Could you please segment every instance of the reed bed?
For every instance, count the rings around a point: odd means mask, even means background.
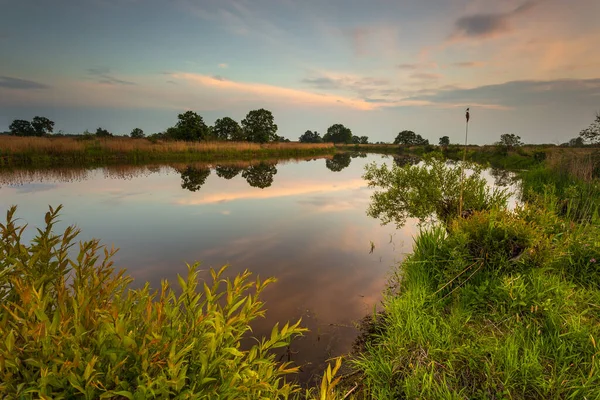
[[[324,154],[335,152],[335,146],[331,143],[310,144],[306,143],[270,143],[264,144],[245,142],[226,142],[220,141],[208,142],[152,141],[144,139],[118,138],[97,139],[55,137],[17,137],[5,136],[0,138],[0,167],[15,166],[32,166],[65,165],[69,164],[82,165],[120,161],[130,162],[167,161],[191,160],[206,161],[241,158],[245,159]]]

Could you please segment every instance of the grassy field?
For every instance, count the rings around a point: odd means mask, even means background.
[[[335,146],[330,143],[315,144],[293,143],[274,143],[262,144],[246,142],[190,142],[162,141],[154,142],[144,139],[116,138],[97,139],[69,138],[61,137],[51,138],[0,136],[0,167],[21,166],[93,165],[120,162],[138,163],[156,161],[193,161],[242,160],[331,154],[335,152]]]
[[[502,208],[474,213],[467,218],[458,218],[447,224],[424,228],[415,239],[413,252],[395,271],[384,300],[384,310],[367,321],[364,349],[351,361],[358,374],[346,386],[355,388],[355,398],[398,399],[596,399],[600,397],[600,182],[589,173],[594,167],[589,151],[552,151],[526,171],[519,172],[523,188],[523,205],[513,212]],[[532,159],[539,149],[532,149],[531,155],[517,154]]]

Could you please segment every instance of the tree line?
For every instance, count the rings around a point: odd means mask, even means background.
[[[187,111],[178,115],[178,123],[162,132],[149,135],[147,139],[162,140],[203,141],[215,140],[228,141],[244,141],[260,143],[277,142],[288,142],[291,141],[277,134],[278,127],[275,123],[273,115],[271,111],[262,108],[250,111],[240,123],[229,117],[218,118],[212,126],[208,126],[201,115],[193,111]],[[318,143],[329,142],[339,144],[370,144],[368,136],[355,136],[350,129],[342,124],[337,123],[330,126],[322,137],[319,132],[308,130],[297,139],[302,143]],[[31,121],[19,119],[14,120],[9,127],[9,134],[15,136],[32,136],[43,137],[53,133],[55,122],[45,117],[35,116]],[[600,145],[600,111],[593,122],[576,137],[560,146],[578,147],[588,145]],[[402,130],[394,139],[393,144],[409,146],[425,146],[430,145],[429,140],[410,130]],[[506,148],[511,148],[523,145],[520,137],[514,134],[502,134],[500,140],[494,145]],[[115,135],[100,126],[94,133],[85,130],[84,136],[111,137]],[[138,139],[147,137],[141,128],[134,128],[128,136]],[[438,143],[441,147],[450,145],[449,136],[441,136]],[[389,144],[383,141],[376,144]],[[57,135],[64,135],[60,131]]]

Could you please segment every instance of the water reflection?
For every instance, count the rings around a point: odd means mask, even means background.
[[[334,172],[339,172],[346,168],[350,165],[351,161],[351,157],[350,153],[339,153],[334,155],[331,159],[326,160],[326,167],[330,170]]]
[[[180,172],[182,181],[181,186],[184,189],[194,192],[198,191],[205,183],[212,171],[208,168],[196,168],[192,166],[188,166],[182,170],[177,170]]]
[[[417,156],[408,154],[403,154],[399,155],[395,155],[393,156],[393,160],[396,165],[400,167],[403,167],[407,165],[417,165],[420,161],[421,163],[421,158]]]
[[[274,180],[274,176],[277,172],[277,169],[274,164],[269,164],[265,162],[262,162],[257,165],[254,165],[247,168],[242,172],[242,177],[246,179],[246,180],[250,186],[259,188],[263,189],[271,186]]]
[[[218,176],[225,179],[229,180],[237,176],[237,175],[244,169],[239,167],[233,166],[222,165],[218,165],[215,167],[216,175]]]

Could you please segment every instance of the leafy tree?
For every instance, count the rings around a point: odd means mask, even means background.
[[[276,135],[276,141],[278,142],[285,143],[283,142],[288,143],[290,142],[290,140],[282,136]]]
[[[55,123],[48,118],[44,117],[35,116],[32,121],[31,124],[36,136],[44,136],[53,132],[54,127]]]
[[[522,146],[523,144],[520,137],[514,134],[502,134],[500,138],[500,141],[496,143],[496,145],[509,149],[516,147]]]
[[[580,137],[591,144],[600,144],[600,112],[598,112],[594,121],[589,127],[581,131]]]
[[[352,143],[353,136],[350,129],[341,124],[334,124],[328,128],[327,133],[323,137],[323,142],[344,143]]]
[[[400,132],[394,140],[394,144],[400,145],[413,146],[428,145],[429,141],[412,131],[408,130],[405,130]]]
[[[209,132],[208,128],[204,122],[202,117],[193,111],[187,111],[184,113],[178,115],[178,121],[174,130],[170,130],[169,136],[176,140],[191,141],[198,141],[207,139]]]
[[[368,136],[360,136],[360,144],[367,144],[369,143],[369,139]]]
[[[449,136],[441,136],[439,140],[439,145],[442,146],[446,146],[450,145],[450,141]]]
[[[442,157],[434,155],[428,155],[423,164],[413,165],[408,164],[402,167],[395,165],[391,168],[384,164],[380,166],[374,163],[367,166],[363,177],[368,183],[369,187],[377,189],[371,197],[372,201],[367,212],[370,216],[381,219],[383,224],[394,222],[399,228],[405,223],[407,218],[412,217],[425,221],[431,217],[435,217],[439,220],[447,223],[458,215],[462,170],[462,165],[447,165]],[[506,190],[490,189],[485,178],[481,176],[483,167],[468,162],[467,167],[474,171],[463,179],[463,199],[464,209],[476,211],[487,210],[498,207],[505,207],[509,194]]]
[[[570,139],[567,145],[571,147],[581,147],[585,145],[583,137],[580,136],[575,138]]]
[[[32,136],[36,133],[30,122],[26,120],[15,120],[9,125],[10,134],[14,136]]]
[[[139,128],[135,128],[131,131],[130,136],[132,138],[137,138],[135,139],[144,138],[144,135],[145,137],[143,130]]]
[[[217,175],[218,176],[225,179],[229,180],[233,178],[239,174],[242,170],[242,168],[231,166],[216,166],[215,170]]]
[[[212,129],[212,134],[216,139],[221,140],[241,141],[245,140],[242,129],[238,123],[238,122],[229,117],[224,117],[216,120],[214,125]]]
[[[242,173],[242,177],[246,179],[249,185],[253,187],[257,187],[263,189],[272,185],[274,178],[274,176],[277,172],[276,166],[273,164],[269,164],[264,162],[260,162],[259,164],[251,166],[245,169]]]
[[[245,119],[242,120],[242,128],[246,137],[246,140],[251,142],[264,143],[277,140],[277,136],[276,134],[278,127],[274,122],[274,118],[270,110],[262,109],[257,110],[253,110],[248,113]]]
[[[352,138],[352,144],[360,144],[360,138],[359,136],[353,135]]]
[[[334,172],[339,172],[349,166],[351,162],[351,155],[348,153],[339,153],[334,155],[332,159],[326,159],[326,167],[330,170]]]
[[[114,135],[107,130],[100,127],[98,128],[97,129],[95,135],[98,137],[111,137]]]
[[[304,143],[321,143],[324,141],[323,140],[318,132],[316,131],[313,132],[309,130],[306,131],[306,132],[299,137],[299,142]]]
[[[187,166],[186,168],[180,171],[182,182],[181,187],[192,192],[196,192],[205,184],[206,180],[211,173],[211,170],[208,168],[196,168],[192,166]]]

